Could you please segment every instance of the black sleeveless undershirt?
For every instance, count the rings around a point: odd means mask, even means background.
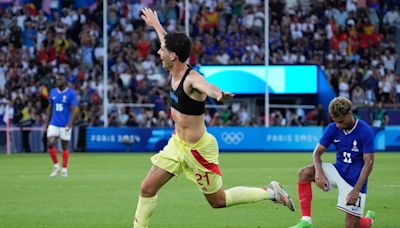
[[[184,114],[191,115],[201,115],[205,113],[205,101],[197,101],[188,96],[184,91],[183,85],[186,78],[189,73],[192,69],[189,65],[188,68],[180,82],[180,83],[175,91],[171,88],[169,96],[170,98],[171,106],[180,112]]]

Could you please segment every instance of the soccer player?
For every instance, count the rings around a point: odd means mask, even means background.
[[[72,125],[76,114],[77,98],[75,92],[71,88],[67,87],[66,79],[64,74],[56,74],[56,88],[54,88],[50,91],[49,100],[49,105],[47,111],[47,119],[46,123],[47,135],[47,144],[49,153],[54,165],[54,168],[49,177],[55,177],[61,169],[61,176],[66,177],[68,176],[67,170],[69,155],[69,142],[71,138]],[[62,152],[62,170],[58,162],[57,154],[57,150],[55,145],[55,141],[58,136],[61,140]]]
[[[368,211],[366,217],[362,218],[365,204],[367,189],[367,180],[372,170],[374,161],[374,138],[372,130],[363,120],[358,120],[353,117],[352,108],[352,103],[349,99],[342,97],[337,97],[330,102],[329,109],[329,113],[334,122],[329,124],[313,153],[313,165],[303,168],[299,171],[298,192],[302,216],[300,222],[292,228],[305,228],[312,227],[311,212],[312,191],[310,182],[314,181],[319,188],[326,192],[333,188],[337,188],[339,193],[338,197],[337,208],[345,212],[345,226],[348,228],[353,227],[357,227],[365,228],[370,226],[375,216],[375,212]],[[336,162],[332,164],[322,162],[321,156],[332,143],[336,148]]]
[[[222,177],[218,161],[218,146],[215,137],[207,133],[204,118],[206,97],[209,96],[221,102],[232,100],[234,94],[222,91],[217,87],[207,82],[202,75],[195,71],[185,63],[189,56],[191,45],[190,38],[183,33],[167,33],[159,22],[156,11],[146,8],[141,11],[143,13],[142,18],[146,24],[154,28],[162,45],[158,51],[163,67],[171,74],[171,86],[170,97],[172,117],[175,123],[175,130],[167,145],[157,154],[151,158],[153,165],[141,185],[141,190],[134,219],[134,227],[138,228],[147,227],[151,216],[156,208],[158,190],[173,177],[184,173],[188,179],[192,180],[203,193],[209,204],[214,208],[228,207],[239,204],[252,203],[268,199],[286,206],[294,212],[293,204],[288,194],[283,190],[278,182],[274,181],[266,188],[240,186],[224,190],[222,186]]]

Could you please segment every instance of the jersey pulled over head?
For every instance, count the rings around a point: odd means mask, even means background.
[[[183,63],[188,59],[190,54],[192,43],[189,37],[184,33],[169,33],[164,36],[165,41],[165,46],[168,51],[176,53],[177,56],[179,61]]]

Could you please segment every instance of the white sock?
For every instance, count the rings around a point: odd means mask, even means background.
[[[258,201],[270,199],[270,193],[269,191],[264,189],[265,188],[252,187],[236,186],[238,187],[233,187],[229,189],[225,190],[226,200],[226,207],[241,204],[258,202]]]
[[[60,166],[57,162],[55,165],[54,163],[54,168],[59,169],[60,169]]]
[[[312,220],[310,216],[302,216],[302,220],[303,220],[311,224],[312,224]]]
[[[275,197],[274,191],[270,188],[267,188],[268,195],[268,199],[269,199],[273,200]]]
[[[62,168],[62,172],[67,172],[67,168]]]

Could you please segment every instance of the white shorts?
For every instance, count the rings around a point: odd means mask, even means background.
[[[340,175],[332,163],[322,163],[322,168],[325,175],[328,180],[328,191],[333,188],[337,188],[339,192],[338,196],[337,209],[338,209],[355,216],[362,217],[366,201],[366,194],[360,192],[359,197],[355,205],[346,205],[346,199],[348,194],[354,187],[347,183]]]
[[[49,125],[47,131],[47,137],[60,137],[61,140],[66,141],[70,141],[71,137],[71,135],[72,129],[66,130],[66,128],[64,127],[58,127],[53,125]]]

